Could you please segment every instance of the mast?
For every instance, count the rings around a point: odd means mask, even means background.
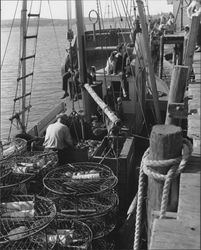
[[[20,38],[22,42],[22,58],[25,58],[26,56],[26,30],[27,22],[26,18],[27,12],[27,0],[25,0],[22,2],[21,19],[21,29]],[[25,95],[26,93],[26,78],[23,78],[22,81],[22,88],[21,93],[23,98],[22,99],[22,115],[21,119],[22,125],[22,132],[25,132],[25,117],[26,99]],[[23,60],[22,63],[22,77],[26,75],[26,60]]]
[[[85,53],[84,42],[84,28],[83,11],[82,0],[75,0],[75,5],[77,25],[77,46],[78,64],[79,72],[80,76],[80,80],[82,84],[85,83],[86,79],[86,65],[84,51]],[[82,91],[83,107],[85,116],[87,117],[87,110],[86,106],[87,104],[86,102],[85,91],[83,88]]]
[[[144,13],[143,4],[144,3],[140,0],[137,0],[136,2],[138,7],[138,11],[139,13],[142,31],[143,36],[143,40],[145,49],[146,58],[148,66],[149,73],[152,90],[153,99],[155,112],[156,116],[157,123],[161,124],[161,117],[159,107],[158,99],[158,95],[157,90],[156,83],[153,66],[152,62],[151,55],[149,47],[149,42],[148,31]]]

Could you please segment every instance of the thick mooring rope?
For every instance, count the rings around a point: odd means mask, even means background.
[[[142,211],[143,193],[144,181],[144,173],[148,176],[160,181],[164,181],[164,185],[163,189],[161,205],[160,212],[160,219],[164,218],[166,213],[169,193],[171,181],[185,168],[188,159],[192,152],[192,145],[190,141],[186,139],[183,139],[183,144],[182,157],[174,158],[176,159],[162,160],[149,160],[148,158],[150,149],[148,148],[145,152],[142,158],[140,169],[139,181],[138,186],[138,191],[137,210],[136,214],[135,233],[134,243],[133,248],[135,250],[139,250],[140,234],[140,227]],[[166,175],[158,173],[157,171],[152,169],[151,167],[168,167],[172,166]]]

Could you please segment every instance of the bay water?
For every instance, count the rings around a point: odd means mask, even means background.
[[[32,106],[29,117],[28,129],[32,127],[50,111],[63,100],[60,99],[63,94],[62,88],[61,65],[64,60],[65,54],[65,50],[68,46],[68,42],[66,39],[66,26],[57,26],[54,30],[52,26],[39,27],[39,35],[37,45],[37,49],[34,73],[34,78],[32,91],[31,104]],[[13,99],[15,98],[15,94],[17,83],[19,55],[19,28],[13,28],[5,58],[1,72],[1,131],[0,138],[7,138],[10,125],[9,117],[12,117],[13,103]],[[10,28],[1,28],[1,63],[3,58],[4,53],[10,30]],[[15,128],[13,133],[17,132]],[[29,73],[27,69],[27,74]]]

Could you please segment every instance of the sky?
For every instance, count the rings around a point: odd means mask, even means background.
[[[69,2],[69,0],[52,0],[49,1],[51,9],[51,13],[50,12],[48,2],[47,0],[43,0],[42,4],[41,17],[44,18],[51,18],[51,15],[55,19],[66,19],[67,15],[67,1]],[[149,10],[149,14],[159,14],[162,12],[168,12],[172,11],[172,5],[168,5],[166,0],[146,0],[145,3],[148,2]],[[1,20],[13,19],[18,0],[1,0]],[[114,16],[116,16],[116,10],[114,5],[114,1],[118,3],[121,14],[124,15],[123,8],[121,0],[101,0],[102,16],[105,17],[112,17],[112,11]],[[84,9],[83,13],[86,18],[92,9],[97,10],[96,4],[96,0],[84,0]],[[16,18],[20,17],[21,4],[22,0],[19,0],[18,6],[16,14]],[[37,9],[39,0],[33,0],[33,8]],[[75,11],[71,11],[73,19],[75,16]],[[128,0],[123,0],[123,2],[131,2]],[[72,3],[72,9],[74,9],[73,0]],[[29,2],[28,5],[29,7]],[[109,9],[108,7],[109,4]]]

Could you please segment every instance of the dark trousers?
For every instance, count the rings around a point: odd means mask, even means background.
[[[70,79],[71,75],[71,73],[70,72],[66,72],[63,76],[63,84],[62,89],[66,92],[68,92],[68,80]]]
[[[201,46],[201,22],[199,25],[197,37],[197,45],[200,46]]]

